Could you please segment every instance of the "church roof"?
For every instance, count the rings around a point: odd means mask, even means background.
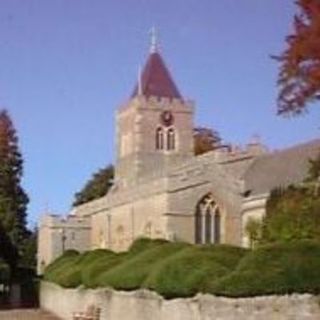
[[[243,178],[245,179],[246,190],[251,191],[251,195],[266,193],[277,187],[282,187],[301,182],[304,180],[308,172],[309,166],[309,160],[314,158],[320,153],[320,138],[306,143],[297,145],[293,147],[260,156],[253,162],[246,172]]]
[[[132,98],[133,97],[139,94],[145,95],[146,97],[153,96],[160,97],[177,98],[181,99],[181,95],[174,82],[159,52],[155,51],[150,53],[139,80],[138,81],[132,94]]]

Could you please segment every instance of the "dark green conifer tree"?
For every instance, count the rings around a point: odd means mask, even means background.
[[[23,172],[23,160],[18,145],[18,138],[15,129],[8,113],[5,109],[0,112],[0,219],[3,229],[7,234],[11,240],[12,244],[17,248],[20,254],[22,254],[25,240],[29,235],[29,232],[26,225],[26,219],[28,198],[24,190],[21,185],[21,181]]]

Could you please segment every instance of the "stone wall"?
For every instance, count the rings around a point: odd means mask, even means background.
[[[91,248],[108,248],[114,251],[122,251],[127,250],[134,240],[139,237],[158,238],[168,238],[166,231],[165,220],[163,214],[166,210],[167,202],[167,193],[159,193],[149,197],[135,200],[130,203],[125,203],[121,205],[112,207],[112,210],[105,210],[95,214],[92,217]]]
[[[41,307],[55,314],[63,319],[71,319],[74,311],[84,311],[88,305],[93,304],[101,308],[101,320],[207,320],[211,319],[218,320],[316,320],[320,319],[320,298],[316,296],[306,294],[302,295],[276,296],[234,299],[200,294],[193,298],[181,299],[165,300],[155,293],[149,291],[143,290],[132,292],[120,292],[107,289],[88,290],[84,289],[64,289],[54,284],[42,282],[41,286],[40,297],[40,303]]]

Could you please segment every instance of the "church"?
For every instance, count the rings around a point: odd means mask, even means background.
[[[248,247],[249,240],[245,230],[248,219],[261,219],[265,213],[265,205],[271,190],[275,188],[301,182],[307,173],[310,158],[314,158],[320,150],[320,139],[275,152],[270,152],[257,141],[250,143],[243,149],[228,147],[221,147],[199,156],[195,156],[193,134],[195,104],[182,96],[165,64],[156,42],[153,40],[146,63],[129,100],[118,108],[115,121],[116,131],[116,156],[114,184],[106,196],[74,208],[65,219],[55,215],[45,214],[39,223],[38,250],[38,271],[40,275],[46,266],[67,249],[74,249],[82,251],[100,248],[106,248],[116,251],[126,250],[134,240],[140,237],[158,238],[199,244],[222,243]]]

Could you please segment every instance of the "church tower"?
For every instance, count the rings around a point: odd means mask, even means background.
[[[116,122],[117,130],[117,154],[115,179],[118,185],[130,185],[147,178],[165,175],[169,169],[194,155],[193,136],[193,103],[184,99],[177,88],[160,54],[154,32],[148,58],[129,101],[118,110]]]

